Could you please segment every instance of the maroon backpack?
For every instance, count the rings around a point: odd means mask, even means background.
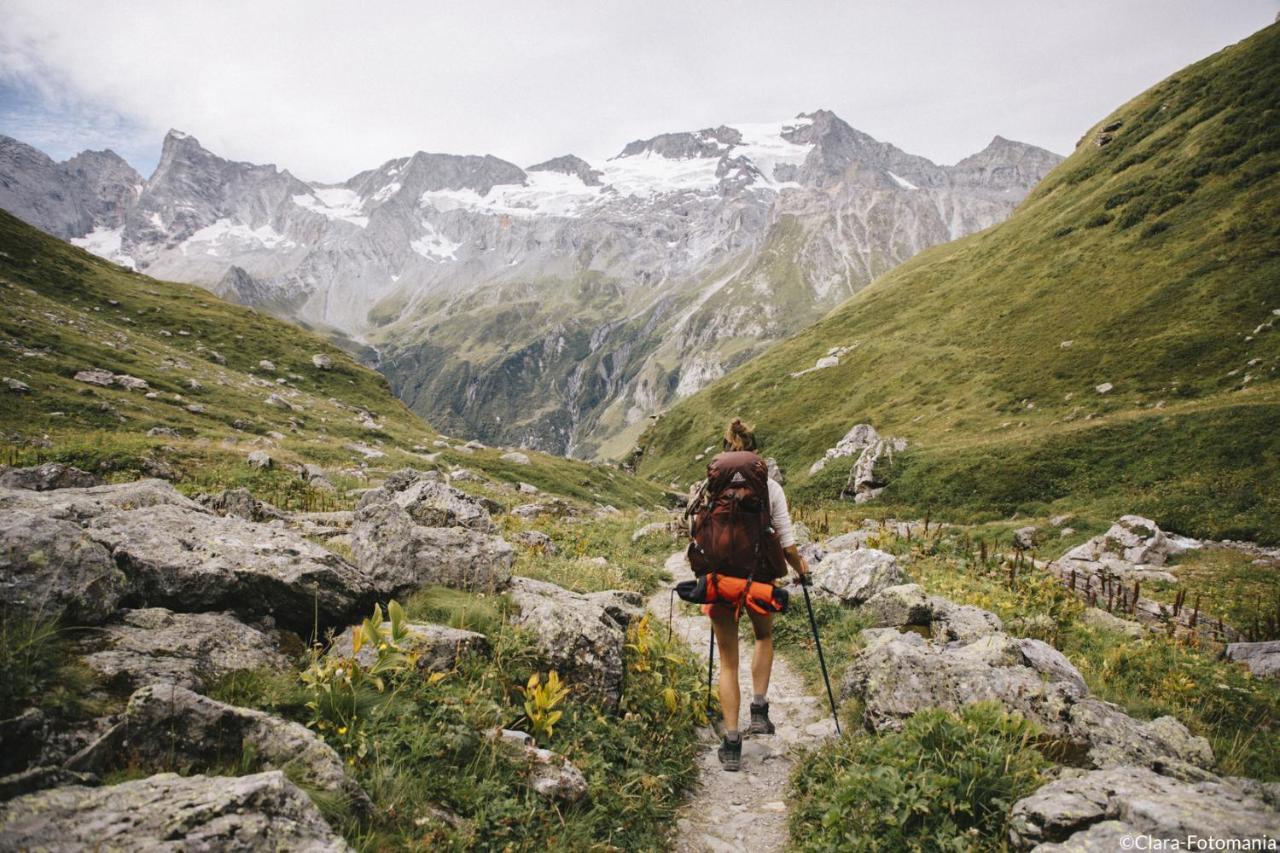
[[[688,558],[696,576],[713,572],[734,577],[770,581],[786,576],[786,565],[780,542],[772,527],[766,463],[758,454],[748,451],[735,451],[718,454],[708,466],[706,483],[689,507],[691,542],[688,549]]]

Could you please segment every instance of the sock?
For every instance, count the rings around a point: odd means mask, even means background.
[[[753,697],[752,703],[756,705],[761,705],[766,704],[766,698],[765,694],[754,694]]]
[[[740,740],[740,735],[739,730],[735,729],[727,730],[725,736],[727,741],[732,742],[736,742]]]

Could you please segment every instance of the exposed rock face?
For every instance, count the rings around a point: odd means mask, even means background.
[[[602,442],[714,379],[774,341],[803,327],[890,267],[927,247],[1000,222],[1058,158],[1046,151],[1001,140],[955,167],[939,166],[860,133],[826,110],[767,125],[722,126],[637,139],[608,161],[590,163],[569,154],[525,169],[496,158],[424,153],[396,158],[332,187],[306,183],[277,168],[220,159],[184,133],[166,136],[159,166],[121,217],[83,213],[84,204],[36,209],[40,187],[61,186],[57,165],[27,147],[25,157],[0,155],[0,180],[24,189],[0,205],[106,256],[164,278],[197,282],[225,296],[363,336],[376,331],[390,381],[414,409],[451,432],[481,435],[488,444],[590,454]],[[768,286],[771,256],[784,245],[801,273],[786,305]],[[580,285],[610,296],[566,317],[555,293]],[[470,357],[496,330],[510,338],[502,352]],[[535,323],[508,323],[503,311],[536,312]],[[477,306],[493,310],[493,325],[475,320]],[[408,304],[436,306],[426,315],[401,310]],[[442,330],[428,339],[419,333],[428,326]]]
[[[382,487],[366,493],[357,506],[358,510],[388,501],[405,510],[411,520],[416,524],[427,527],[461,527],[485,533],[493,533],[495,527],[484,502],[442,482],[434,472],[426,473],[410,469],[402,469],[389,476]]]
[[[869,627],[874,629],[909,626],[929,626],[933,617],[932,606],[922,587],[916,584],[902,584],[885,588],[865,602],[861,612],[869,621]]]
[[[1274,838],[1280,829],[1280,791],[1274,783],[1267,785],[1243,779],[1222,779],[1206,773],[1203,779],[1180,781],[1140,767],[1118,767],[1071,776],[1051,783],[1013,805],[1011,836],[1015,849],[1045,851],[1118,850],[1122,836],[1148,835],[1155,839],[1186,839],[1189,835],[1205,839],[1249,839]]]
[[[254,769],[287,771],[311,787],[344,797],[362,811],[371,807],[366,793],[346,775],[340,755],[305,726],[260,711],[228,705],[171,684],[160,683],[141,688],[131,696],[122,721],[103,737],[111,749],[88,748],[85,754],[110,761],[108,765],[76,768],[102,771],[110,767],[132,765],[155,769],[207,769],[230,761],[239,762],[251,754]]]
[[[48,517],[41,513],[23,509],[0,510],[0,602],[5,606],[65,619],[74,624],[98,624],[110,615],[130,589],[128,579],[116,566],[108,550],[96,542],[75,523]]]
[[[349,846],[330,828],[313,802],[278,770],[241,777],[178,776],[172,772],[101,788],[66,786],[24,796],[0,806],[0,843],[7,849],[47,850],[51,853],[67,853],[89,849],[124,849],[154,853],[177,850],[224,850],[229,851],[272,850],[293,853],[347,853]]]
[[[852,468],[842,494],[846,496],[852,496],[859,505],[877,497],[888,484],[894,453],[900,453],[906,449],[907,443],[905,439],[897,438],[881,438],[863,448]]]
[[[452,670],[464,656],[471,654],[487,655],[491,649],[489,641],[483,634],[432,623],[411,623],[406,626],[409,636],[404,651],[417,654],[416,667],[422,671],[441,672]],[[355,629],[354,625],[335,638],[328,653],[348,657],[352,656]],[[356,661],[367,668],[377,661],[377,651],[365,645],[355,656]]]
[[[101,481],[95,475],[61,463],[49,462],[37,466],[24,468],[7,468],[0,472],[0,487],[41,491],[65,488],[80,488],[100,485]]]
[[[829,460],[852,456],[859,454],[867,447],[879,441],[881,437],[872,425],[863,423],[855,425],[832,447],[827,450],[822,458],[816,461],[810,468],[810,475],[824,469]]]
[[[116,684],[131,688],[155,682],[166,682],[202,692],[209,683],[232,672],[262,668],[284,670],[289,662],[278,650],[278,642],[275,638],[224,613],[174,613],[161,607],[125,611],[119,621],[103,627],[101,634],[93,637],[92,642],[98,649],[85,656],[86,663]]]
[[[1163,568],[1168,557],[1185,552],[1189,541],[1169,537],[1152,520],[1133,515],[1127,515],[1122,517],[1104,533],[1068,551],[1059,561],[1064,571],[1075,570],[1081,575],[1096,575],[1108,573],[1125,581],[1144,580],[1176,581],[1176,577]]]
[[[511,622],[532,631],[551,668],[556,669],[570,687],[582,691],[606,705],[614,706],[621,697],[626,620],[618,618],[638,611],[643,601],[638,595],[616,592],[608,592],[585,595],[569,591],[552,584],[521,577],[512,578],[511,595],[520,612]]]
[[[1193,773],[1213,762],[1207,741],[1193,736],[1175,719],[1166,717],[1148,722],[1135,721],[1113,705],[1088,696],[1084,680],[1066,658],[1046,643],[1031,639],[1015,640],[1002,633],[992,633],[965,644],[937,645],[914,633],[889,630],[874,631],[869,645],[856,656],[845,677],[841,696],[859,698],[864,704],[863,722],[872,730],[897,729],[905,718],[925,707],[941,707],[955,710],[974,701],[995,700],[1035,722],[1076,762],[1099,768],[1128,764],[1161,768],[1166,772]]]
[[[143,178],[113,151],[87,151],[59,164],[38,150],[9,137],[0,136],[0,208],[1,208],[50,233],[63,238],[82,237],[97,228],[114,229],[120,226],[128,209],[135,203],[143,187]]]
[[[867,548],[855,550],[842,550],[833,552],[811,569],[814,593],[835,597],[843,604],[852,605],[860,604],[885,589],[910,582],[894,556],[876,549]]]

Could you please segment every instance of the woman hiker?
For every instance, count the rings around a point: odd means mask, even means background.
[[[767,694],[774,654],[771,623],[773,583],[785,578],[789,564],[803,583],[807,581],[808,565],[797,549],[786,498],[781,485],[767,476],[767,465],[757,452],[754,431],[735,417],[723,435],[723,451],[708,465],[708,480],[691,504],[694,520],[689,556],[696,575],[708,579],[708,589],[716,590],[703,609],[709,617],[719,651],[719,695],[726,732],[717,753],[725,771],[738,771],[741,763],[738,621],[743,609],[749,615],[755,638],[752,671],[753,692],[748,735],[772,734],[775,729],[769,718]]]

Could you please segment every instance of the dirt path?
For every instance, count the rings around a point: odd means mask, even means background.
[[[742,771],[733,774],[722,770],[715,753],[720,737],[709,729],[704,732],[705,751],[700,757],[700,778],[696,789],[678,817],[677,831],[670,849],[678,853],[781,850],[786,847],[788,812],[786,790],[798,747],[806,747],[834,734],[834,726],[825,703],[808,693],[802,681],[779,655],[775,657],[769,692],[770,716],[778,731],[772,736],[744,736]],[[683,616],[677,598],[673,624],[674,633],[684,638],[699,656],[705,671],[709,626],[704,616]],[[743,696],[741,726],[745,729],[750,692],[751,643],[741,643],[740,648],[740,682]],[[669,610],[669,584],[651,598],[648,606],[665,627]],[[667,560],[667,569],[678,580],[690,576],[682,553]],[[792,612],[780,618],[804,618],[802,613]]]

